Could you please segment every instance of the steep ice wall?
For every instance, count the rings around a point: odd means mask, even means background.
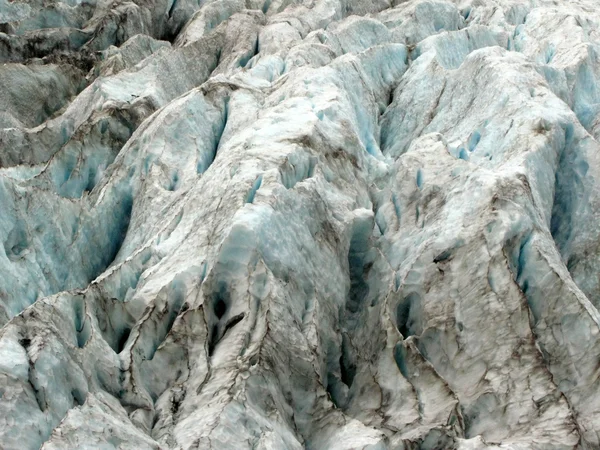
[[[600,449],[600,101],[600,11],[595,0],[455,0],[268,0],[0,1],[0,284],[0,447],[8,449],[428,449]]]

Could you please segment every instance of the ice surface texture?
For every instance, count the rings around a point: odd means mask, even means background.
[[[600,449],[600,11],[597,0],[367,0],[0,0],[0,255],[0,447],[4,449],[208,449],[219,450]]]

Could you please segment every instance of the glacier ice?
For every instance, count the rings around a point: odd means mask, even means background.
[[[0,422],[0,447],[8,449],[368,449],[373,450],[600,449],[600,257],[600,11],[595,0],[407,0],[268,0],[0,1]]]

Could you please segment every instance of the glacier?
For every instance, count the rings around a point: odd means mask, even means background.
[[[0,0],[0,389],[0,448],[9,449],[455,450],[600,449],[600,11],[597,0]]]

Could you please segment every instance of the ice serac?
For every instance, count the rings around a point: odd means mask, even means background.
[[[493,0],[224,0],[0,1],[0,447],[7,449],[92,449],[529,450],[600,449],[600,12],[596,0]]]

